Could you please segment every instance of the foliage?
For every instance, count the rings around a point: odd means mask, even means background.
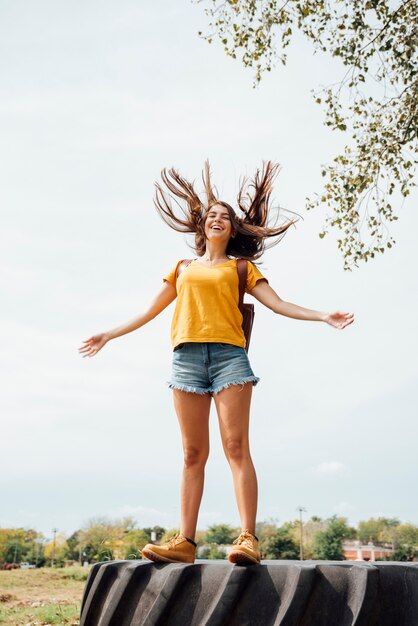
[[[344,539],[351,538],[354,530],[349,527],[345,518],[340,518],[333,516],[328,521],[327,528],[315,534],[312,544],[313,559],[328,560],[344,560],[342,543]]]
[[[405,523],[396,525],[395,530],[394,536],[396,544],[401,545],[412,545],[418,547],[418,527],[412,524],[408,523]]]
[[[142,529],[136,529],[130,531],[125,535],[124,540],[124,544],[122,558],[127,559],[138,559],[142,558],[141,553],[142,548],[150,541],[149,534]]]
[[[71,536],[67,538],[66,543],[65,555],[65,559],[77,561],[80,560],[80,536],[79,531],[75,531]]]
[[[166,529],[162,527],[157,525],[158,526],[144,528],[142,529],[148,536],[148,541],[152,540],[151,539],[151,533],[154,532],[156,533],[156,540],[159,541],[164,534]]]
[[[392,556],[383,560],[392,561],[398,561],[405,562],[412,561],[417,554],[417,550],[410,547],[402,546],[394,550]]]
[[[206,532],[206,536],[205,538],[207,543],[224,544],[231,544],[238,534],[236,529],[226,524],[211,525]]]
[[[307,559],[313,558],[313,554],[312,547],[314,538],[317,533],[324,531],[327,527],[327,522],[318,517],[313,516],[310,520],[303,524],[303,531],[304,553],[304,557]]]
[[[259,544],[260,546],[272,536],[276,533],[278,527],[277,520],[273,520],[269,521],[262,521],[257,523],[256,526],[255,533],[259,540]]]
[[[361,543],[390,544],[396,550],[389,560],[418,560],[418,526],[410,523],[402,523],[396,518],[379,517],[360,521],[357,530],[349,526],[346,519],[335,516],[328,519],[313,516],[303,524],[303,549],[305,559],[343,560],[342,544],[344,539],[358,539]],[[141,559],[141,550],[150,540],[150,530],[163,531],[162,527],[137,529],[131,519],[111,520],[104,518],[93,518],[83,528],[76,531],[67,539],[62,535],[56,535],[55,566],[62,566],[66,560],[79,560],[80,550],[83,560],[92,562],[117,559]],[[16,528],[0,529],[0,562],[9,563],[27,561],[41,566],[52,559],[52,541],[46,543],[42,534],[30,529]],[[257,522],[256,529],[262,558],[273,559],[298,559],[300,546],[300,520],[284,522],[279,528],[276,520]],[[205,530],[197,530],[195,540],[199,547],[205,547],[200,553],[201,558],[214,559],[225,559],[227,553],[219,546],[232,543],[240,530],[226,524],[216,524]],[[180,531],[177,527],[164,532],[159,541],[163,544]],[[76,580],[86,580],[87,570],[79,568],[74,575]],[[69,578],[70,568],[60,570]]]
[[[68,558],[79,560],[81,554],[82,561],[93,562],[120,559],[140,558],[140,550],[149,540],[148,534],[142,530],[135,528],[136,523],[132,518],[128,517],[121,520],[112,520],[103,517],[91,519],[86,525],[71,536],[70,541],[71,550],[68,550]]]
[[[202,35],[210,44],[216,36],[223,44],[226,54],[234,58],[240,56],[244,66],[256,68],[255,85],[260,82],[263,72],[272,70],[277,58],[284,66],[287,61],[286,49],[298,31],[312,43],[315,53],[319,51],[338,59],[346,69],[341,82],[312,91],[315,102],[325,107],[325,125],[334,130],[346,133],[351,137],[350,144],[328,164],[322,165],[322,176],[326,178],[322,192],[307,200],[307,209],[313,209],[323,204],[332,212],[327,217],[320,237],[324,238],[330,227],[340,231],[337,242],[344,259],[344,268],[349,269],[392,247],[395,242],[387,226],[397,218],[396,211],[416,184],[413,179],[416,160],[418,117],[418,86],[416,52],[418,37],[418,5],[415,0],[290,0],[205,0],[209,5],[206,12],[210,19],[211,34]]]
[[[165,531],[165,532],[162,536],[160,542],[161,544],[165,543],[171,539],[174,535],[179,534],[180,530],[181,529],[175,528],[174,529],[170,529]]]
[[[201,546],[203,546],[206,542],[206,531],[204,530],[197,530],[195,536],[194,540],[198,547]]]
[[[292,537],[290,528],[285,526],[276,529],[275,533],[266,538],[264,541],[260,542],[260,551],[265,559],[299,559],[299,547]]]
[[[411,561],[418,558],[418,528],[417,526],[408,523],[404,524],[400,524],[396,526],[393,539],[395,550],[393,557],[393,560],[407,561]]]
[[[66,541],[66,537],[62,534],[57,534],[55,538],[55,546],[53,540],[46,542],[44,549],[44,553],[46,560],[50,563],[52,562],[52,558],[54,558],[54,564],[57,566],[62,566],[68,552],[68,546]]]
[[[366,543],[370,541],[374,543],[379,542],[393,542],[394,534],[396,528],[400,523],[398,519],[392,518],[378,517],[380,518],[371,518],[367,520],[358,522],[358,538],[361,542]]]
[[[132,518],[128,517],[118,520],[110,520],[104,517],[91,519],[84,528],[79,531],[79,540],[83,555],[83,558],[89,562],[111,560],[119,558],[124,558],[126,552],[125,537],[130,537],[130,533],[134,531],[136,523]],[[130,538],[127,542],[130,543]]]
[[[42,534],[32,529],[16,528],[0,528],[0,563],[19,563],[25,561],[32,563],[44,564],[44,557],[43,542],[44,538]]]
[[[199,558],[206,559],[226,559],[227,556],[225,551],[219,548],[217,544],[213,544],[206,547],[201,550]]]

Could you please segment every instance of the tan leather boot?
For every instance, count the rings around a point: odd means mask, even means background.
[[[141,551],[143,557],[157,562],[175,562],[194,563],[197,544],[192,540],[187,538],[181,534],[177,534],[167,542],[161,545],[147,544]]]
[[[243,530],[237,539],[233,542],[233,546],[228,556],[229,561],[238,565],[252,565],[260,563],[260,553],[258,547],[258,538],[250,533],[247,529],[243,529]]]

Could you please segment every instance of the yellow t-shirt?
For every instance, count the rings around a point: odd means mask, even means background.
[[[180,261],[172,269],[163,279],[173,285],[177,291],[177,301],[172,321],[171,332],[172,347],[185,342],[216,342],[233,344],[244,348],[246,343],[242,325],[242,315],[238,307],[239,291],[239,281],[235,258],[230,260],[216,266],[207,267],[194,260],[182,271],[176,280],[177,271]],[[253,263],[248,262],[246,292],[250,292],[259,280],[267,280]]]

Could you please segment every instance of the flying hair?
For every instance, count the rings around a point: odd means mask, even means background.
[[[278,209],[272,210],[271,197],[274,182],[279,172],[280,166],[270,161],[264,162],[261,170],[257,169],[254,178],[250,179],[244,177],[240,182],[237,205],[241,215],[237,214],[231,205],[218,198],[217,189],[212,185],[209,161],[206,159],[202,173],[205,201],[197,194],[192,183],[183,178],[175,168],[163,169],[161,173],[162,183],[155,183],[156,188],[154,202],[157,211],[166,224],[178,232],[195,234],[194,250],[198,256],[203,256],[206,250],[205,222],[208,213],[213,206],[220,205],[227,209],[233,230],[236,232],[236,236],[230,238],[226,251],[227,256],[252,260],[260,258],[266,249],[278,243],[290,227],[296,223],[297,219],[286,220],[279,224],[280,213]],[[273,221],[273,212],[277,213]]]

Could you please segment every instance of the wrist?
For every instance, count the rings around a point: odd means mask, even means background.
[[[329,314],[330,313],[324,312],[320,312],[319,320],[322,322],[328,322]]]

